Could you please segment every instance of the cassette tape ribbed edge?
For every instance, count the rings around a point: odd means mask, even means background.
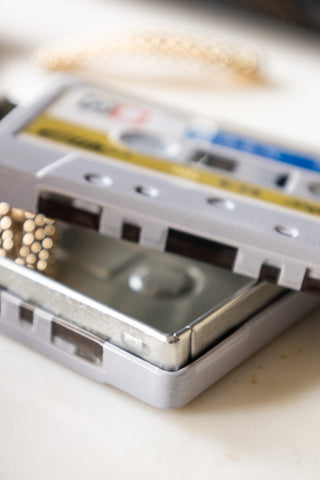
[[[210,119],[148,103],[105,88],[73,80],[58,85],[27,108],[15,108],[0,124],[0,179],[1,199],[16,207],[92,228],[105,235],[138,243],[147,248],[174,253],[216,265],[253,278],[267,279],[287,288],[320,292],[320,156],[293,147],[257,137],[233,127],[221,125],[214,119]]]

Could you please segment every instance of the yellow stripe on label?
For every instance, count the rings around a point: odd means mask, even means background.
[[[320,203],[297,197],[287,195],[277,191],[252,184],[226,176],[220,175],[189,165],[183,165],[152,157],[133,151],[112,141],[104,132],[91,129],[57,119],[47,114],[42,114],[26,127],[24,132],[64,144],[114,158],[135,165],[195,182],[266,202],[320,217]]]

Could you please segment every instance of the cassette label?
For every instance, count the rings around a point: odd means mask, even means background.
[[[43,113],[25,128],[24,132],[49,140],[61,143],[69,147],[78,148],[117,159],[134,165],[188,180],[227,191],[254,199],[296,210],[296,211],[318,216],[320,215],[320,203],[307,199],[285,194],[262,186],[249,183],[232,177],[211,172],[189,164],[184,164],[177,161],[169,161],[143,154],[128,148],[112,138],[107,131],[89,128],[69,121],[65,121],[53,116],[49,113]],[[134,123],[142,121],[143,113],[138,116],[123,112],[124,116]],[[287,157],[287,163],[291,160],[300,158],[282,154],[282,160]],[[119,112],[119,117],[123,121],[123,114]],[[244,144],[240,144],[239,148],[244,148]],[[222,137],[215,137],[220,141]],[[303,162],[301,158],[301,166]]]
[[[89,227],[104,235],[125,239],[151,249],[172,252],[229,269],[254,278],[271,278],[280,285],[296,289],[320,291],[320,256],[319,249],[320,227],[320,181],[319,162],[316,155],[300,153],[291,146],[286,147],[241,133],[234,133],[230,127],[218,125],[216,121],[149,104],[114,92],[107,92],[95,87],[74,82],[56,88],[28,109],[12,116],[2,123],[0,149],[0,183],[3,200],[17,207],[75,224]]]

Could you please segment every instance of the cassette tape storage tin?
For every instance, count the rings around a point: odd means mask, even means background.
[[[181,407],[282,331],[320,303],[320,296],[288,291],[285,287],[318,291],[320,264],[318,250],[320,206],[317,202],[320,163],[313,157],[221,129],[211,120],[196,118],[126,98],[120,94],[78,83],[69,83],[58,87],[27,109],[16,109],[0,123],[0,177],[1,199],[0,212],[1,240],[0,244],[1,330],[28,345],[97,380],[114,385],[156,406],[167,408]]]

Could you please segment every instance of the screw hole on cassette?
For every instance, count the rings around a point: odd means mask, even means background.
[[[207,203],[211,205],[216,207],[225,209],[226,210],[231,211],[235,209],[235,204],[232,200],[216,197],[211,197],[207,199]]]
[[[156,188],[152,187],[144,186],[137,186],[136,188],[135,186],[135,191],[140,194],[149,197],[154,198],[158,196],[159,192]]]
[[[86,174],[84,177],[86,181],[94,184],[99,186],[108,187],[112,185],[113,184],[113,180],[110,177],[103,175],[91,173],[92,174]]]
[[[277,225],[276,227],[275,225],[275,230],[279,233],[283,235],[291,238],[295,238],[299,236],[299,231],[298,229],[294,227],[290,227],[281,225]]]
[[[313,183],[308,186],[310,192],[317,196],[320,196],[320,183]]]

